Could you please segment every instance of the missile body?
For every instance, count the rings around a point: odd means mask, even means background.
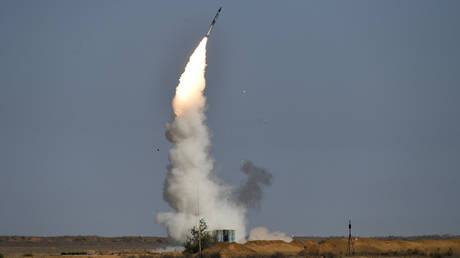
[[[214,26],[219,15],[221,11],[222,7],[219,8],[217,13],[212,21],[208,31],[205,36],[208,37],[209,37],[210,34],[213,29]]]

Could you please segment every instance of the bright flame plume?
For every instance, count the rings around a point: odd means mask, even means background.
[[[184,112],[189,109],[203,108],[205,100],[204,96],[202,94],[205,88],[205,78],[206,56],[206,51],[207,37],[204,37],[189,59],[184,71],[179,80],[179,84],[176,89],[176,93],[173,102],[173,109],[176,116],[180,116]]]

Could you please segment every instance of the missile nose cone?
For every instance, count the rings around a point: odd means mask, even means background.
[[[209,28],[208,31],[205,36],[208,37],[209,37],[210,34],[214,26],[219,15],[222,8],[221,6],[218,10],[218,11],[213,19]]]

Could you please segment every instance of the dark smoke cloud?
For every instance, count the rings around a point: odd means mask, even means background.
[[[249,208],[258,208],[263,195],[262,186],[271,186],[273,175],[265,169],[255,165],[250,161],[244,161],[241,167],[241,171],[247,175],[247,179],[235,192],[236,196],[236,200],[239,204]]]

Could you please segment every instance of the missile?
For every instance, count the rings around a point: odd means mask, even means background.
[[[212,21],[208,31],[205,36],[208,37],[209,37],[210,34],[216,22],[216,20],[218,17],[221,11],[222,7],[219,8],[217,13]]]

